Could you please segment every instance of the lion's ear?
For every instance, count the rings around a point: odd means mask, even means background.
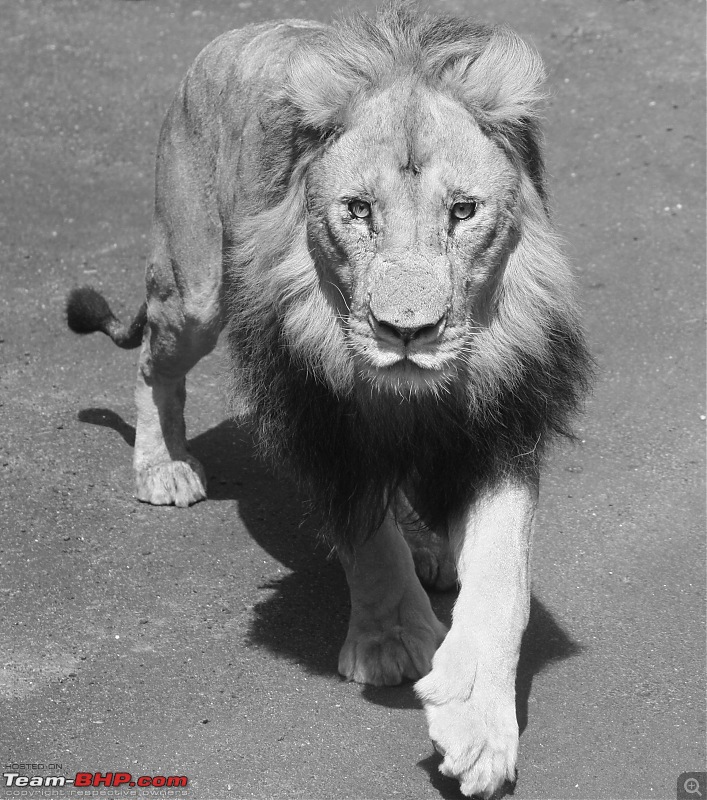
[[[505,26],[496,26],[492,31],[487,45],[478,56],[457,60],[445,72],[443,81],[454,90],[466,106],[490,125],[503,127],[521,125],[537,116],[539,106],[546,97],[543,88],[545,73],[542,61],[536,50]]]
[[[542,61],[537,51],[506,26],[496,26],[491,31],[486,45],[480,53],[471,47],[469,57],[456,58],[442,73],[442,84],[459,99],[479,123],[513,157],[517,158],[524,166],[542,200],[546,203],[539,111],[546,97],[544,89],[545,73]]]
[[[265,179],[263,190],[271,202],[280,202],[290,183],[295,166],[304,164],[318,152],[323,142],[342,128],[349,99],[356,89],[351,80],[346,78],[327,55],[314,43],[300,46],[290,58],[284,83],[260,109],[258,114],[264,138],[261,150],[262,173]]]
[[[344,121],[343,116],[351,98],[358,88],[358,83],[350,72],[342,70],[338,64],[324,52],[320,52],[313,45],[299,49],[290,61],[285,91],[286,97],[298,114],[300,126],[311,130],[323,138],[339,129]]]

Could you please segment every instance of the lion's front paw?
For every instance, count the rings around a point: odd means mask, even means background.
[[[430,629],[408,631],[398,625],[389,630],[371,631],[350,630],[340,654],[338,669],[343,676],[355,682],[376,685],[396,685],[406,680],[416,680],[430,671],[432,658],[444,634]]]
[[[173,505],[185,507],[206,498],[206,479],[202,464],[188,454],[183,460],[169,461],[138,469],[136,473],[137,497],[141,501],[156,505]]]
[[[427,674],[430,670],[433,656],[446,634],[446,627],[438,621],[425,594],[426,606],[415,608],[405,607],[404,602],[384,619],[371,619],[353,613],[347,637],[340,654],[338,668],[342,675],[352,681],[375,685],[396,685],[406,680],[415,680]]]
[[[444,759],[438,768],[442,774],[459,781],[463,795],[489,798],[507,783],[515,781],[515,770],[518,747],[518,729],[513,702],[496,704],[483,697],[483,693],[474,689],[467,700],[456,699],[442,703],[424,702],[429,728],[429,735],[435,748]],[[428,683],[433,684],[435,677],[431,674],[416,685],[417,692],[424,699],[428,691]]]

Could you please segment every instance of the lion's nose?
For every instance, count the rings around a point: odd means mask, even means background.
[[[375,313],[370,309],[368,318],[369,324],[376,337],[383,341],[398,345],[402,343],[405,346],[413,342],[420,344],[431,344],[440,338],[446,326],[447,316],[447,311],[435,322],[426,321],[421,324],[407,324],[400,321],[376,317]]]

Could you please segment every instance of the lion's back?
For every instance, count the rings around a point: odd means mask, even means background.
[[[254,79],[274,82],[281,81],[284,66],[292,50],[301,42],[325,30],[326,26],[317,22],[298,19],[288,19],[250,25],[224,33],[207,45],[197,57],[193,67],[201,67],[218,88],[227,87],[234,77],[244,86]]]
[[[188,72],[182,85],[183,101],[190,112],[217,117],[221,124],[234,130],[262,104],[263,98],[273,94],[282,86],[288,60],[294,48],[326,29],[322,24],[304,20],[292,19],[251,25],[224,33],[212,41],[200,52]]]
[[[266,128],[274,126],[283,138],[287,136],[270,109],[279,107],[276,99],[283,86],[289,58],[297,47],[320,35],[327,27],[319,23],[294,19],[251,25],[225,33],[215,39],[200,52],[182,81],[166,118],[163,133],[173,134],[176,130],[191,152],[201,154],[202,163],[207,164],[208,183],[215,179],[222,218],[228,220],[236,213],[235,202],[249,207],[258,202],[266,159],[262,152]]]

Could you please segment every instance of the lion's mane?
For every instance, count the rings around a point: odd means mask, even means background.
[[[364,17],[337,23],[295,54],[282,95],[272,101],[281,125],[268,149],[263,181],[270,189],[268,206],[242,221],[232,247],[227,292],[229,346],[234,366],[232,396],[246,400],[256,422],[260,445],[277,465],[286,465],[309,491],[335,544],[342,546],[375,530],[399,489],[405,493],[418,514],[431,526],[442,525],[483,487],[503,477],[535,475],[546,443],[556,434],[570,435],[569,422],[587,387],[591,364],[572,300],[571,278],[548,219],[536,106],[543,74],[539,59],[511,32],[456,19],[425,16],[397,4],[384,10],[374,22]],[[500,143],[523,174],[515,214],[516,247],[509,253],[488,302],[488,322],[470,331],[466,355],[454,381],[436,391],[395,392],[356,378],[335,302],[325,294],[307,242],[305,191],[308,165],[345,124],[346,110],[354,95],[384,85],[403,70],[464,102],[486,133]]]

